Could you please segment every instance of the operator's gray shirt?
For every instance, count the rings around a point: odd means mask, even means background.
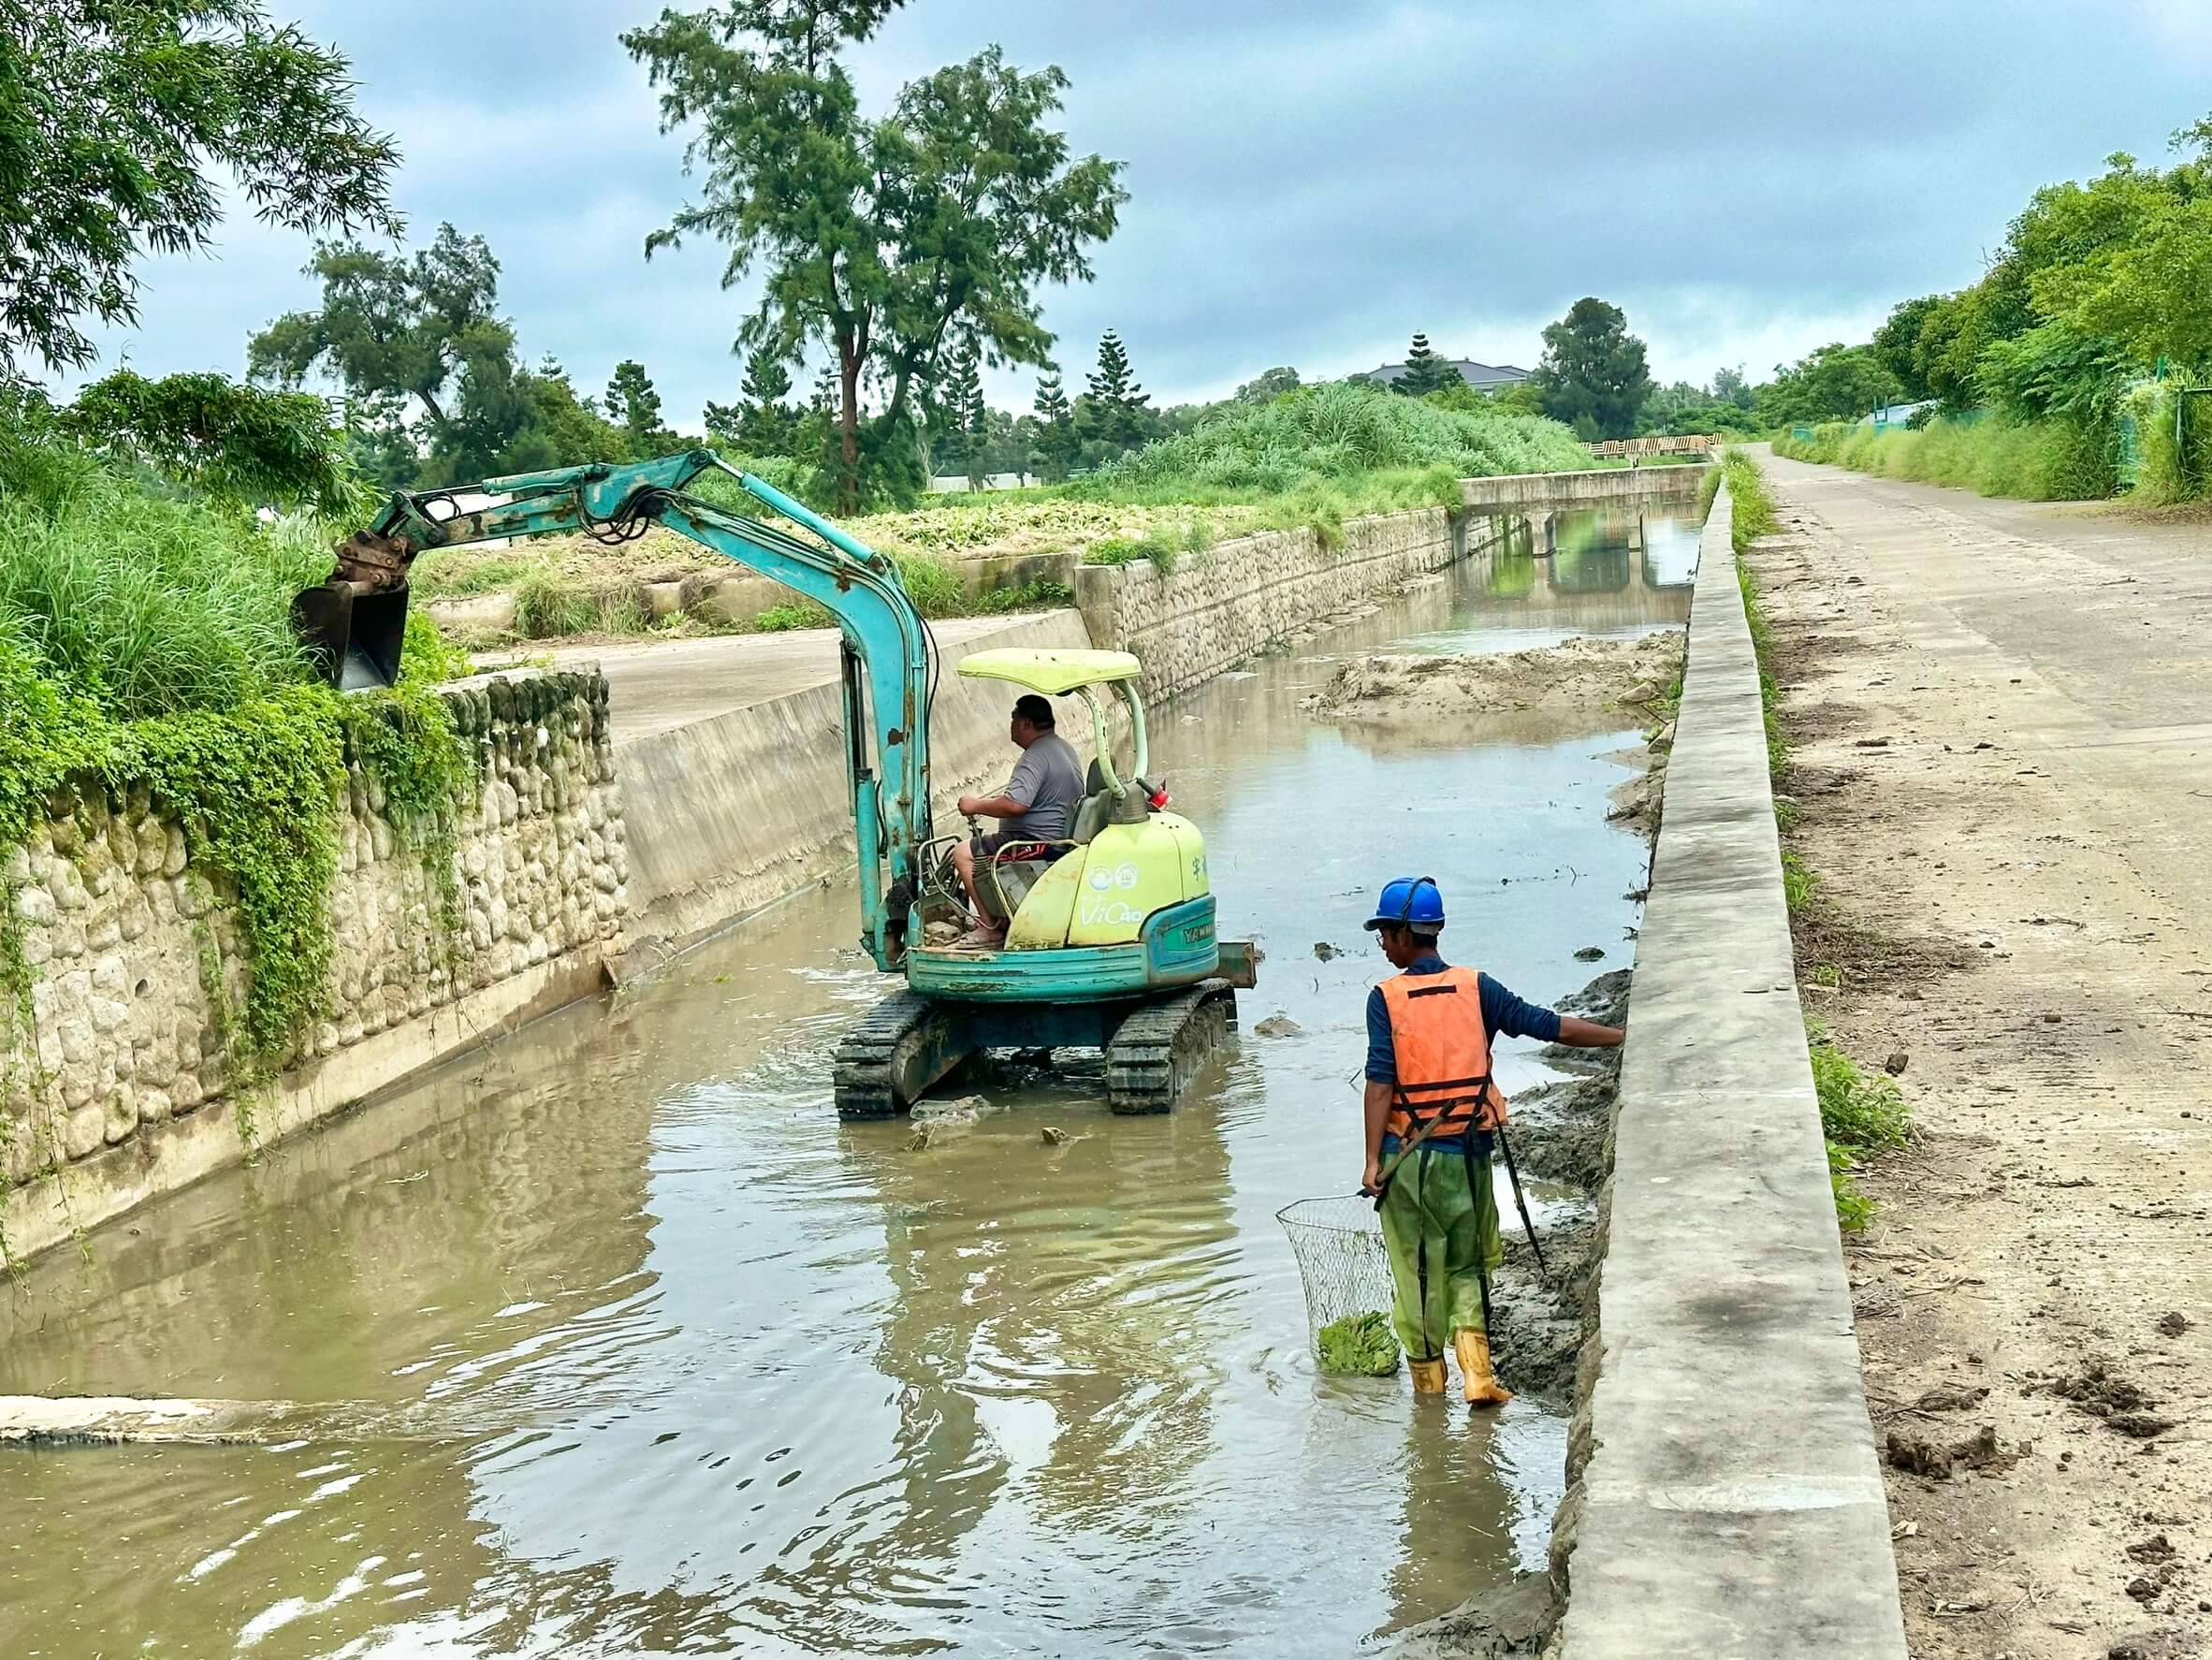
[[[1075,749],[1055,733],[1045,733],[1025,749],[1006,787],[1005,796],[1027,808],[1020,815],[1003,822],[1002,832],[1005,841],[1053,841],[1067,836],[1072,811],[1084,794],[1082,767]]]

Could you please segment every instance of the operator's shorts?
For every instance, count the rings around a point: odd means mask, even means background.
[[[980,862],[996,856],[1005,860],[1044,860],[1050,856],[1051,850],[1047,844],[1014,837],[1010,832],[1002,831],[975,835],[971,839],[975,855]]]

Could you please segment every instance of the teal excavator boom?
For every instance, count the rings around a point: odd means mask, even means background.
[[[459,491],[396,492],[373,523],[338,546],[338,564],[328,580],[297,597],[294,620],[326,677],[344,691],[391,685],[397,677],[406,618],[409,567],[423,552],[496,539],[552,532],[583,533],[612,544],[633,539],[657,523],[814,600],[836,617],[842,634],[842,675],[851,805],[856,832],[864,942],[880,969],[895,970],[905,961],[909,905],[921,881],[923,850],[930,839],[927,730],[935,662],[927,626],[905,591],[895,564],[761,479],[730,467],[710,450],[699,449],[642,463],[577,466],[491,479]],[[701,473],[729,473],[749,499],[785,523],[730,510],[688,491]],[[463,497],[499,497],[486,505],[463,506]]]

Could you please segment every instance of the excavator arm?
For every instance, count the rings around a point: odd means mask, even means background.
[[[372,524],[340,545],[332,576],[294,602],[295,621],[327,678],[345,690],[394,683],[403,637],[408,572],[415,557],[436,548],[545,532],[581,532],[612,543],[631,540],[657,523],[807,596],[831,612],[840,625],[848,771],[858,852],[865,945],[880,968],[894,970],[904,958],[908,904],[921,884],[923,851],[930,838],[927,740],[933,648],[925,623],[907,595],[894,563],[759,478],[730,467],[706,449],[645,462],[575,467],[492,479],[457,490],[395,494]],[[732,475],[748,497],[784,523],[735,511],[687,492],[691,481],[715,469]]]

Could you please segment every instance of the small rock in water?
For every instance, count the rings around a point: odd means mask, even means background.
[[[1909,1063],[1909,1055],[1905,1052],[1900,1050],[1892,1053],[1887,1058],[1885,1064],[1885,1071],[1892,1077],[1902,1076]]]
[[[1573,954],[1577,961],[1591,962],[1601,960],[1607,954],[1602,947],[1592,945],[1577,950]]]
[[[2190,1331],[2193,1323],[2186,1314],[2176,1310],[2166,1314],[2158,1323],[2158,1329],[2161,1334],[2168,1336],[2178,1336]]]
[[[1253,1029],[1256,1035],[1263,1037],[1286,1037],[1298,1034],[1303,1029],[1286,1014],[1279,1012],[1258,1022]]]
[[[1041,1139],[1044,1144],[1056,1146],[1069,1144],[1072,1139],[1065,1130],[1054,1126],[1045,1126],[1041,1131]]]
[[[1329,961],[1343,954],[1330,942],[1323,941],[1314,943],[1313,949],[1315,956],[1321,961]]]

